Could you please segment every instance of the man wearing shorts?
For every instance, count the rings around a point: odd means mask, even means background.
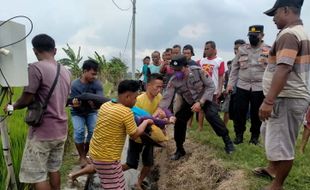
[[[70,73],[64,66],[60,66],[60,70],[59,77],[53,92],[48,102],[46,111],[44,113],[42,122],[36,126],[29,126],[29,130],[23,155],[19,176],[20,182],[33,184],[36,190],[60,190],[60,175],[59,170],[61,166],[63,157],[64,147],[68,132],[67,115],[65,108],[70,89]],[[28,69],[29,85],[25,87],[22,95],[13,106],[16,109],[22,109],[29,105],[33,100],[37,101],[44,102],[56,77],[57,67],[57,63],[54,57],[56,53],[55,42],[51,37],[45,34],[39,34],[32,39],[33,50],[38,60],[36,63],[29,64]]]
[[[308,107],[310,97],[308,80],[310,65],[310,42],[306,32],[300,19],[300,14],[303,0],[278,0],[272,8],[264,13],[267,15],[272,16],[275,23],[280,31],[270,51],[267,67],[263,79],[263,89],[265,97],[259,111],[259,116],[263,123],[261,129],[262,135],[264,139],[266,154],[269,164],[266,168],[256,168],[253,172],[258,175],[264,175],[274,178],[271,184],[264,189],[273,190],[278,190],[283,189],[283,184],[293,165],[296,141],[300,127],[302,123],[304,115]]]
[[[123,170],[125,171],[131,168],[137,169],[139,164],[140,154],[141,154],[143,166],[140,173],[138,180],[136,184],[136,189],[142,189],[142,183],[145,178],[150,172],[151,168],[154,164],[153,145],[147,144],[146,145],[136,142],[129,138],[129,145],[128,149],[127,154],[126,164],[123,165]],[[162,98],[162,96],[160,93],[163,87],[163,78],[161,74],[156,73],[149,75],[147,83],[146,92],[138,96],[135,106],[142,109],[146,111],[150,114],[153,114],[156,110]]]
[[[135,122],[133,113],[131,109],[135,104],[139,88],[139,82],[132,80],[123,80],[118,87],[118,96],[117,100],[113,100],[102,105],[99,110],[97,123],[91,140],[89,153],[97,173],[98,173],[101,181],[101,185],[103,189],[121,190],[125,189],[125,180],[120,160],[127,133],[133,141],[140,136],[148,125],[153,124],[153,120],[149,119],[145,120],[137,127]]]

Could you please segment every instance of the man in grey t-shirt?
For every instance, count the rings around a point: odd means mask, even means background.
[[[60,176],[59,169],[61,167],[65,141],[67,137],[68,126],[67,123],[67,116],[65,108],[70,89],[70,73],[65,67],[61,65],[58,79],[54,90],[48,102],[46,111],[44,113],[42,122],[37,126],[29,126],[29,131],[21,164],[19,177],[21,182],[33,184],[36,190],[56,189],[60,189]],[[24,90],[21,96],[13,106],[16,109],[21,109],[27,107],[33,100],[36,101],[44,102],[56,77],[57,69],[57,63],[54,57],[56,53],[55,42],[51,37],[45,34],[39,34],[32,39],[33,50],[38,60],[38,62],[29,65],[28,70],[29,84]]]

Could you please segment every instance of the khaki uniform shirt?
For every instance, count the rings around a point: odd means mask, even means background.
[[[163,98],[159,105],[159,107],[164,108],[168,108],[172,102],[175,93],[177,93],[182,96],[185,101],[190,105],[192,105],[196,102],[200,102],[200,103],[204,104],[206,100],[208,100],[212,101],[214,90],[215,92],[215,86],[211,78],[207,77],[203,72],[199,66],[190,66],[189,69],[190,71],[188,76],[182,80],[177,80],[174,75],[171,78],[169,82],[166,90],[163,95]]]
[[[269,55],[270,46],[266,45],[267,44],[262,43],[260,47],[253,49],[251,45],[247,44],[240,46],[239,51],[232,63],[232,69],[229,78],[228,84],[232,86],[237,85],[237,87],[245,90],[258,91],[262,91],[263,89],[262,84],[263,76],[265,69],[267,65],[268,53]]]

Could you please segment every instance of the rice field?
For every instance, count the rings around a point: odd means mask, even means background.
[[[18,180],[18,174],[24,146],[26,137],[27,135],[27,130],[28,126],[24,123],[23,119],[25,111],[26,110],[17,110],[19,111],[14,111],[14,113],[5,120],[5,121],[7,125],[10,138],[11,150],[11,154],[13,163],[14,171],[16,175],[16,180]],[[5,162],[2,151],[0,151],[0,189],[5,189],[5,182],[7,175],[6,167]],[[14,88],[14,93],[13,102],[20,96],[22,89],[23,88]],[[5,99],[3,103],[4,105],[1,105],[1,114],[3,114],[2,108],[4,107],[4,106],[8,101]],[[22,185],[18,183],[18,189],[24,189],[23,185]],[[2,148],[2,142],[0,142],[1,150]]]

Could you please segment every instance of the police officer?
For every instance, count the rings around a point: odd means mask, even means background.
[[[176,153],[170,158],[173,160],[177,160],[186,154],[183,145],[186,135],[187,123],[192,115],[192,112],[198,112],[203,109],[206,118],[218,136],[220,136],[224,139],[226,153],[231,154],[234,150],[234,146],[229,136],[228,131],[218,113],[219,107],[212,100],[215,87],[212,79],[205,76],[205,75],[199,66],[188,66],[188,65],[185,55],[177,55],[172,58],[170,65],[175,71],[169,82],[166,90],[160,103],[155,115],[160,114],[164,115],[163,109],[169,107],[173,100],[174,93],[179,94],[183,99],[181,107],[175,114],[176,118],[174,132],[174,136],[176,144]]]
[[[234,127],[236,135],[236,139],[234,141],[235,144],[239,144],[243,142],[243,135],[245,130],[247,114],[250,104],[251,132],[251,138],[249,142],[256,145],[258,142],[260,131],[261,122],[258,115],[258,111],[261,104],[264,98],[262,85],[263,73],[264,73],[270,48],[271,47],[263,43],[264,32],[263,34],[264,27],[261,25],[254,25],[249,27],[248,36],[250,44],[245,44],[239,47],[238,53],[233,61],[232,65],[232,69],[230,74],[227,88],[227,92],[231,92],[235,84],[237,84],[237,87],[234,104],[236,105],[235,111],[239,114],[235,114],[234,123]]]

